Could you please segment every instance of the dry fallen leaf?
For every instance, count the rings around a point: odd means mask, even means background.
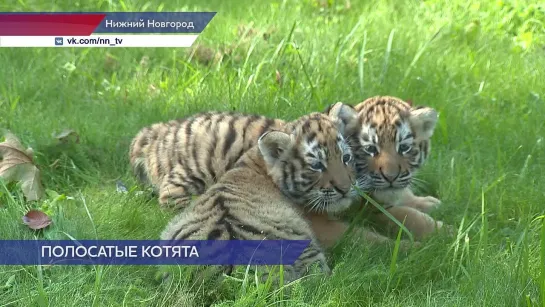
[[[71,139],[73,139],[75,143],[79,143],[79,134],[73,130],[69,129],[67,129],[56,135],[53,135],[53,137],[64,143],[68,142]]]
[[[250,38],[256,35],[257,32],[258,31],[253,28],[253,23],[248,24],[250,25],[240,24],[237,28],[237,33],[239,37],[246,38]]]
[[[317,1],[316,1],[318,6],[324,8],[326,8],[330,6],[330,5],[329,1],[325,0],[319,0]]]
[[[266,41],[270,39],[268,38],[270,38],[272,34],[277,32],[277,28],[273,26],[272,27],[268,27],[270,28],[265,32],[263,34],[263,39]]]
[[[262,37],[266,42],[275,31],[276,33],[276,28],[274,27],[270,27],[266,30],[259,30],[253,27],[253,23],[248,24],[250,25],[240,24],[237,28],[237,36],[244,40],[248,41],[257,35],[262,32]]]
[[[112,55],[108,53],[105,58],[104,65],[105,70],[110,71],[116,70],[119,66],[119,63],[117,59]]]
[[[31,148],[25,150],[17,137],[10,133],[6,133],[4,142],[0,143],[0,178],[3,178],[5,181],[10,182],[14,181],[21,182],[23,192],[28,201],[39,200],[44,194],[44,190],[40,180],[40,171],[37,166],[34,165],[32,157],[33,156],[33,152]]]
[[[215,49],[199,44],[194,47],[190,49],[190,56],[198,62],[204,65],[210,65],[218,63],[223,57],[227,53],[225,53],[220,50]]]
[[[50,225],[51,224],[51,220],[48,215],[41,211],[35,210],[31,210],[21,219],[23,219],[23,223],[27,225],[29,228],[36,230],[42,229]]]

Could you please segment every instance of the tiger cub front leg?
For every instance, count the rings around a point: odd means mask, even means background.
[[[406,188],[401,191],[400,196],[401,205],[413,208],[425,213],[427,213],[438,207],[441,203],[440,199],[430,196],[417,196],[408,188]]]
[[[406,227],[416,240],[421,240],[425,238],[429,235],[442,228],[444,225],[442,221],[437,221],[427,214],[418,210],[417,209],[405,206],[395,206],[386,209],[389,213]],[[390,218],[381,212],[377,212],[375,217],[378,222],[389,231],[396,233],[399,231],[399,226]]]
[[[409,188],[405,188],[401,190],[376,191],[372,194],[373,198],[387,208],[386,210],[400,222],[404,222],[404,226],[414,235],[415,239],[420,240],[424,238],[444,226],[450,234],[454,229],[449,225],[445,225],[442,221],[437,221],[427,214],[429,212],[440,205],[441,201],[431,196],[423,197],[415,196]],[[396,223],[387,216],[381,213],[376,213],[376,220],[390,230],[398,232],[399,228]]]
[[[182,187],[174,184],[165,179],[161,185],[159,189],[159,204],[164,207],[171,208],[177,210],[182,209],[186,207],[191,203],[192,199],[192,195]]]
[[[283,276],[284,284],[292,282],[305,276],[311,268],[313,264],[318,264],[323,274],[328,276],[331,275],[331,270],[328,264],[324,253],[317,241],[312,240],[307,248],[305,248],[300,256],[295,261],[292,265],[283,265]],[[273,283],[278,285],[280,281],[279,274],[271,274],[270,269],[265,269],[257,268],[260,273],[260,278],[262,282],[267,282],[270,278]]]
[[[326,275],[331,275],[331,270],[328,264],[323,250],[319,244],[316,240],[312,240],[309,245],[302,253],[294,263],[293,268],[296,278],[299,278],[305,275],[313,264],[317,263],[320,267],[322,272]]]
[[[331,248],[345,235],[348,230],[349,226],[348,224],[340,220],[333,219],[326,214],[312,212],[308,212],[304,215],[311,221],[311,226],[320,244],[326,248]],[[354,230],[355,237],[363,240],[367,244],[371,245],[394,244],[395,241],[370,229],[363,227],[356,227]],[[408,240],[402,239],[400,242],[400,249],[403,251],[408,251],[414,245]],[[416,246],[419,246],[416,241]]]
[[[393,206],[406,206],[418,210],[422,212],[427,213],[438,207],[442,202],[438,199],[431,196],[427,196],[423,197],[414,195],[414,193],[408,188],[397,190],[389,190],[383,191],[379,190],[375,191],[372,195],[375,200],[384,205]]]

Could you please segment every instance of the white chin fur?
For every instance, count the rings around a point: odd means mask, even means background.
[[[349,198],[343,198],[339,200],[334,202],[334,204],[328,206],[326,209],[326,212],[336,214],[334,213],[339,213],[348,209],[351,205],[353,201],[353,199]]]
[[[382,191],[387,192],[395,192],[403,189],[403,187],[399,187],[395,186],[394,187],[388,186],[390,187],[380,188],[376,189]]]
[[[395,186],[392,187],[390,186],[383,188],[378,188],[378,190],[386,191],[390,191],[395,192],[395,191],[403,189],[403,188]]]

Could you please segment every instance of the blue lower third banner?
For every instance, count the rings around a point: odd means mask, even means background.
[[[281,265],[292,265],[309,244],[310,240],[233,240],[171,241],[149,240],[84,240],[80,241],[66,240],[0,240],[0,265]]]

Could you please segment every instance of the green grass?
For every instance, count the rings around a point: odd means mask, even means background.
[[[375,95],[394,95],[440,110],[440,121],[433,139],[433,155],[418,177],[427,183],[420,192],[440,197],[444,204],[432,215],[458,227],[458,238],[432,237],[421,248],[393,262],[392,250],[347,241],[330,253],[335,272],[327,281],[314,276],[291,286],[285,298],[262,285],[257,287],[250,280],[229,279],[217,286],[190,284],[183,272],[169,284],[159,284],[155,279],[156,267],[66,267],[5,266],[0,268],[0,306],[198,306],[211,303],[227,306],[545,306],[545,226],[543,219],[545,157],[544,152],[545,74],[543,13],[523,2],[510,5],[499,2],[467,3],[463,1],[350,1],[349,7],[342,0],[323,7],[313,1],[181,0],[147,2],[138,0],[82,1],[3,0],[0,4],[1,11],[215,11],[219,12],[196,42],[215,52],[230,47],[234,50],[220,62],[204,65],[205,55],[180,48],[122,48],[0,49],[0,127],[8,128],[35,151],[45,188],[70,197],[48,206],[54,223],[43,232],[33,232],[20,222],[26,209],[43,207],[43,202],[24,203],[16,186],[0,187],[0,237],[11,239],[93,239],[155,239],[173,214],[159,209],[155,198],[135,193],[136,184],[128,167],[127,148],[132,137],[145,125],[205,110],[234,110],[290,119],[337,101],[356,103]],[[80,144],[58,145],[52,134],[68,128],[80,134]],[[116,180],[123,180],[132,192],[126,194],[116,193]],[[241,23],[257,33],[244,38],[236,31]]]

